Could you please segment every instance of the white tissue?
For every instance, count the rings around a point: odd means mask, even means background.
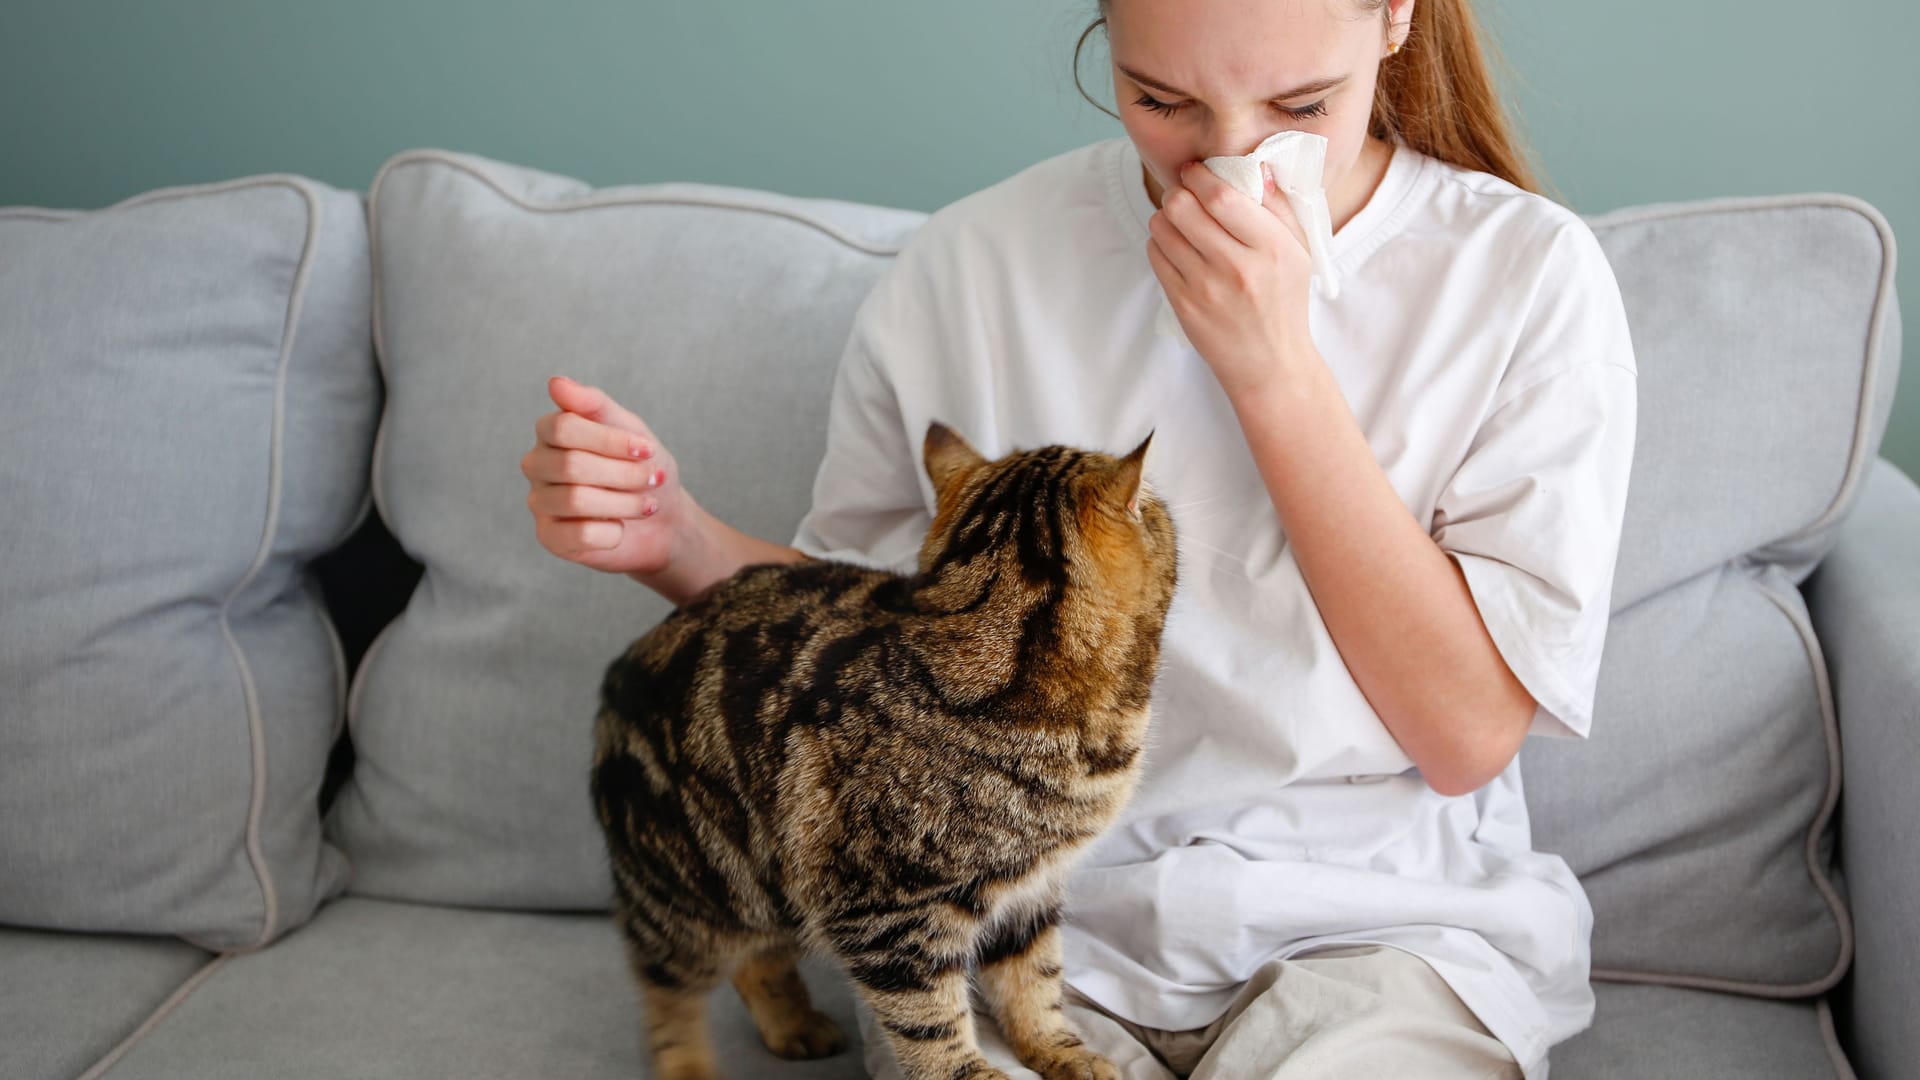
[[[1219,156],[1207,158],[1203,164],[1248,198],[1262,202],[1264,193],[1260,164],[1267,163],[1307,238],[1315,279],[1326,299],[1337,299],[1340,286],[1330,258],[1331,234],[1330,213],[1322,184],[1327,140],[1322,136],[1302,131],[1283,131],[1264,140],[1252,153],[1242,156]],[[1170,305],[1163,301],[1156,326],[1159,332],[1177,338],[1182,345],[1191,345]]]

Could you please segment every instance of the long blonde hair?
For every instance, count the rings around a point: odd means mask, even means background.
[[[1381,63],[1369,127],[1371,135],[1389,141],[1399,140],[1415,150],[1460,167],[1490,173],[1530,192],[1540,192],[1535,170],[1497,94],[1482,43],[1487,38],[1468,0],[1416,0],[1407,38],[1401,50]],[[1079,79],[1079,57],[1087,39],[1106,24],[1107,0],[1099,0],[1101,15],[1081,33],[1073,55],[1074,81],[1083,97],[1109,115],[1118,116],[1087,94]],[[1363,7],[1390,17],[1389,0],[1359,0]]]

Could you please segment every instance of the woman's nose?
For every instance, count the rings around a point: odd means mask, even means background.
[[[1274,134],[1274,128],[1248,125],[1243,127],[1223,128],[1215,138],[1207,140],[1205,144],[1208,148],[1200,157],[1219,156],[1243,156],[1251,153],[1267,138]]]

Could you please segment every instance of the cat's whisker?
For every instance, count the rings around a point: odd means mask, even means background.
[[[1235,509],[1242,500],[1240,496],[1232,494],[1223,494],[1176,503],[1170,502],[1165,503],[1168,510],[1178,524],[1207,519]],[[1213,506],[1209,513],[1194,516],[1192,512],[1198,507]]]
[[[1195,507],[1219,502],[1230,498],[1225,494],[1178,502],[1162,500],[1170,512],[1181,512]]]
[[[1205,554],[1213,556],[1212,564],[1220,569],[1234,573],[1247,580],[1252,581],[1251,575],[1247,570],[1246,560],[1227,551],[1189,539],[1185,539],[1181,541],[1183,551],[1195,554]]]
[[[1233,506],[1221,506],[1204,513],[1170,512],[1177,528],[1187,529],[1211,521],[1233,511]]]
[[[1182,548],[1190,548],[1210,552],[1239,565],[1245,566],[1245,558],[1227,550],[1212,546],[1190,538],[1182,538],[1180,542]]]
[[[1232,511],[1233,507],[1219,507],[1208,513],[1194,514],[1173,514],[1176,525],[1180,527],[1192,527],[1201,523],[1211,521]]]
[[[1208,570],[1233,576],[1251,583],[1253,579],[1243,568],[1216,561],[1210,561],[1207,567]]]

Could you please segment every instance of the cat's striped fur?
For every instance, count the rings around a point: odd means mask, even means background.
[[[935,518],[911,578],[828,561],[747,568],[671,615],[609,666],[603,686],[591,787],[613,867],[615,912],[646,1007],[648,1040],[660,1080],[704,1080],[716,1076],[703,1012],[707,993],[730,974],[773,1052],[789,1057],[823,1056],[845,1045],[833,1022],[812,1008],[793,962],[807,948],[836,955],[876,1014],[910,1080],[1004,1079],[977,1051],[967,998],[970,968],[1020,1059],[1049,1080],[1117,1077],[1112,1066],[1086,1048],[1061,1011],[1059,917],[1068,862],[1113,819],[1136,783],[1163,623],[1175,588],[1175,538],[1169,514],[1140,477],[1147,443],[1123,459],[1056,446],[987,460],[938,423],[927,432],[924,460],[937,497]]]

